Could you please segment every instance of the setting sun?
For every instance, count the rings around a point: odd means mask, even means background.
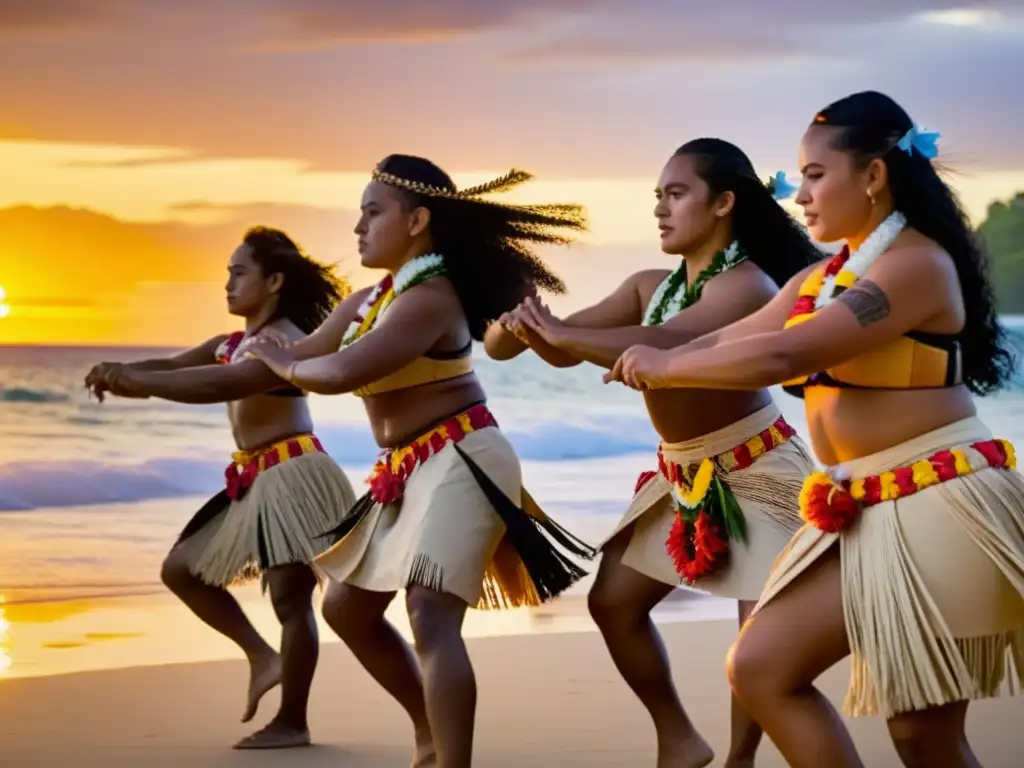
[[[10,307],[5,302],[7,295],[6,291],[3,286],[0,286],[0,318],[6,318],[10,313]]]

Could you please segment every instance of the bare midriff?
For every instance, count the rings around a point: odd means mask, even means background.
[[[295,435],[311,432],[313,427],[306,397],[287,397],[262,394],[228,403],[228,413],[236,446],[241,450],[254,450]]]
[[[812,385],[803,390],[809,434],[817,459],[825,465],[833,465],[869,455],[903,443],[911,439],[976,414],[976,409],[967,388],[963,385],[945,388],[905,390],[851,389]]]
[[[730,425],[766,406],[771,402],[771,394],[766,390],[749,391],[731,390],[670,389],[644,392],[648,413],[655,429],[665,442],[674,443],[681,442],[705,435]]]
[[[381,448],[392,448],[404,445],[425,432],[438,423],[486,399],[485,392],[474,372],[460,377],[381,393],[363,398],[375,440]]]

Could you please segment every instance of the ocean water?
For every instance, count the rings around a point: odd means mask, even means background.
[[[100,360],[133,360],[170,353],[161,349],[0,347],[0,528],[4,554],[0,561],[0,591],[8,602],[145,591],[159,587],[156,577],[160,560],[177,533],[204,498],[218,491],[233,447],[223,405],[193,406],[155,400],[109,399],[102,404],[88,398],[81,381],[91,365]],[[603,384],[600,369],[587,365],[555,371],[530,354],[506,363],[493,362],[478,349],[474,363],[488,393],[490,406],[523,460],[526,484],[545,509],[584,536],[596,539],[608,532],[627,506],[638,472],[651,466],[657,436],[647,420],[640,395],[621,386]],[[377,455],[360,400],[352,396],[310,397],[317,434],[358,488]],[[978,400],[982,415],[1003,437],[1024,440],[1024,393],[1019,382],[1005,393]],[[773,392],[788,421],[804,430],[803,403],[778,391]]]

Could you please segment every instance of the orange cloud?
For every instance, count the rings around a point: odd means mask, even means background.
[[[18,0],[0,0],[0,32],[10,34],[15,33],[19,34],[43,32],[52,33],[63,33],[80,31],[124,18],[125,13],[130,10],[131,0],[31,0],[25,3]]]
[[[58,207],[43,209],[24,206],[0,210],[0,273],[6,292],[7,315],[0,319],[0,343],[82,343],[177,346],[196,342],[237,325],[226,313],[223,284],[227,259],[246,227],[256,222],[282,226],[316,257],[327,263],[344,261],[321,254],[333,234],[325,223],[337,216],[309,211],[241,209],[227,222],[209,226],[128,223],[89,211]],[[350,263],[339,263],[338,272],[346,276],[352,271]]]
[[[133,223],[88,211],[59,208],[40,209],[28,207],[0,209],[0,274],[7,291],[8,316],[0,318],[0,343],[161,345],[178,346],[193,343],[238,325],[225,311],[223,286],[226,260],[246,227],[259,222],[288,231],[313,257],[330,264],[357,287],[369,284],[380,276],[360,267],[356,259],[343,257],[352,245],[352,215],[294,207],[261,205],[225,210],[229,220],[202,226],[171,222],[159,224]],[[656,247],[645,246],[549,248],[542,254],[569,285],[569,294],[552,302],[558,311],[584,305],[611,290],[621,281],[624,271],[664,263],[665,258]]]
[[[265,15],[268,38],[261,48],[304,49],[338,45],[364,45],[378,43],[413,43],[436,42],[475,35],[502,28],[593,9],[594,2],[586,0],[519,0],[513,3],[483,2],[476,0],[433,0],[429,2],[407,2],[403,0],[380,0],[367,4],[330,2],[322,0],[278,0]]]

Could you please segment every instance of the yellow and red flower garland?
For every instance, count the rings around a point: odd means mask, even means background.
[[[381,310],[393,301],[395,296],[393,288],[393,275],[389,273],[380,281],[368,295],[358,310],[356,315],[341,342],[341,346],[347,346],[360,338],[372,329]]]
[[[972,464],[963,448],[939,451],[926,459],[876,475],[852,481],[837,482],[825,472],[815,472],[806,478],[800,496],[800,513],[804,520],[824,532],[834,533],[843,531],[855,522],[864,507],[909,496],[934,485],[967,475],[984,468],[1011,470],[1017,468],[1013,444],[1003,439],[974,442],[970,446],[985,462]]]
[[[237,451],[232,454],[232,462],[225,470],[226,491],[229,498],[233,500],[240,499],[261,473],[288,460],[313,452],[326,453],[318,438],[311,433],[282,440],[264,448],[247,451]]]
[[[841,252],[828,261],[826,265],[814,270],[808,275],[800,286],[798,298],[784,326],[788,328],[810,319],[815,314],[817,300],[825,284],[827,278],[834,278],[833,297],[837,292],[847,289],[855,283],[859,276],[852,271],[843,269],[850,257],[849,247],[844,247]]]
[[[406,291],[432,278],[446,273],[444,258],[439,254],[424,254],[405,264],[395,275],[387,274],[367,296],[342,339],[341,346],[348,346],[372,330],[378,318],[397,297]]]
[[[719,569],[727,560],[730,539],[746,540],[745,520],[739,504],[728,485],[720,476],[719,470],[726,473],[748,468],[756,459],[794,437],[797,433],[781,416],[769,427],[730,451],[701,460],[690,480],[688,469],[669,461],[659,452],[659,473],[673,485],[673,497],[677,508],[674,522],[665,544],[677,572],[690,585]],[[638,478],[636,493],[654,474],[646,471]]]
[[[367,480],[374,502],[385,504],[398,500],[403,494],[406,483],[417,466],[439,452],[450,442],[459,443],[468,434],[489,427],[497,427],[497,422],[485,404],[478,404],[438,425],[409,444],[400,448],[384,452],[375,464]]]

